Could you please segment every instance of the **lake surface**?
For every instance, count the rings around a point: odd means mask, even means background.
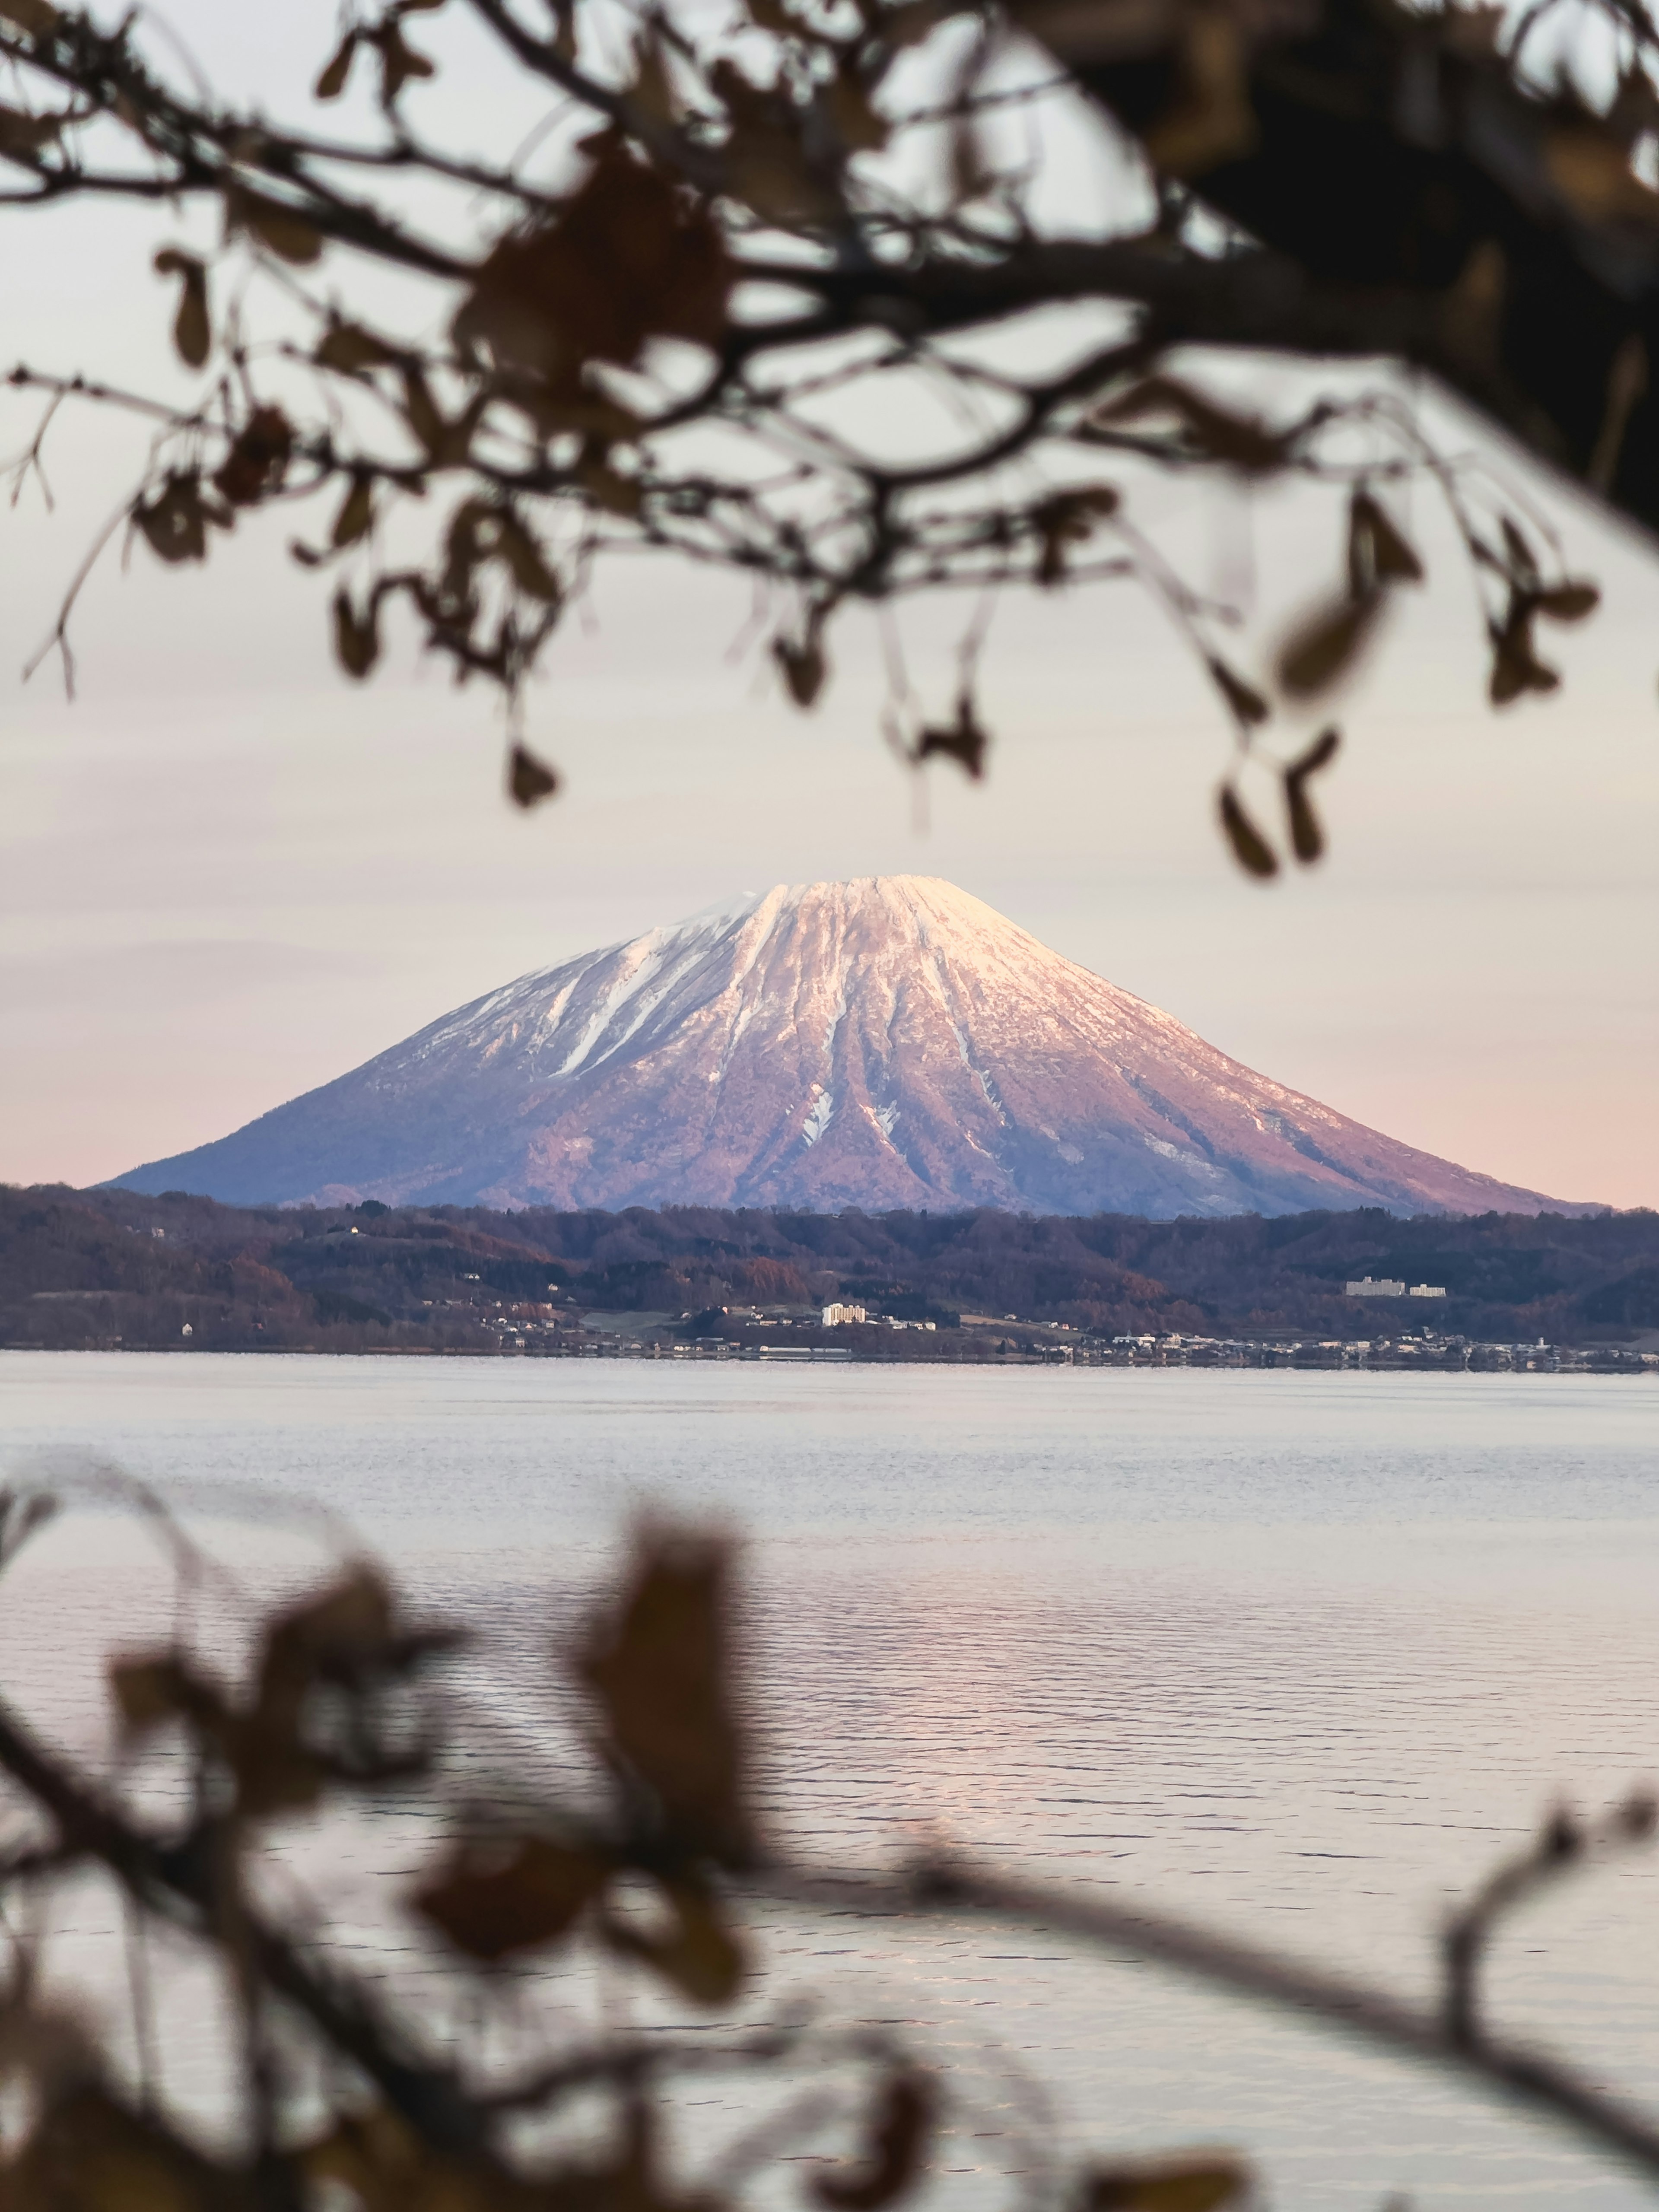
[[[1048,1879],[1178,1908],[1419,1994],[1429,1988],[1434,1934],[1447,1906],[1562,1796],[1593,1808],[1659,1775],[1659,1384],[1585,1377],[896,1369],[0,1353],[0,1433],[6,1478],[111,1462],[206,1510],[228,1498],[276,1516],[223,1538],[246,1572],[292,1575],[299,1553],[281,1498],[318,1500],[386,1554],[422,1598],[481,1618],[506,1694],[535,1694],[550,1632],[616,1563],[630,1519],[644,1507],[722,1518],[744,1532],[767,1810],[774,1827],[817,1859],[878,1864],[925,1832]],[[862,2016],[904,2017],[945,2056],[988,2074],[1016,2061],[1052,2085],[1064,2138],[1109,2148],[1228,2140],[1254,2152],[1279,2204],[1471,2202],[1621,2208],[1645,2200],[1638,2185],[1548,2130],[1395,2065],[1117,1960],[1005,1930],[781,1918],[770,1947],[788,1974]],[[1659,1863],[1638,1857],[1571,1886],[1510,1931],[1489,1978],[1495,2015],[1659,2108]],[[102,1724],[98,1641],[154,1632],[156,1598],[131,1527],[80,1514],[36,1540],[0,1613],[0,1677],[32,1711],[88,1741]],[[994,2126],[958,2148],[964,2169],[994,2159]]]

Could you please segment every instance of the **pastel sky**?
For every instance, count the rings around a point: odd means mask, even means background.
[[[368,688],[338,677],[326,652],[325,592],[283,557],[283,530],[246,528],[200,573],[106,561],[78,615],[79,697],[69,705],[52,670],[18,681],[83,550],[143,455],[128,434],[82,417],[53,449],[53,514],[28,489],[0,521],[0,1179],[84,1183],[219,1135],[512,975],[774,882],[914,870],[955,880],[1066,954],[1161,1006],[1247,1063],[1401,1139],[1562,1197],[1658,1205],[1659,971],[1655,853],[1659,853],[1659,571],[1653,555],[1558,497],[1571,556],[1607,588],[1601,616],[1548,641],[1568,680],[1555,701],[1489,714],[1468,584],[1430,516],[1419,525],[1440,586],[1406,602],[1343,715],[1347,744],[1324,791],[1334,851],[1319,868],[1261,887],[1239,877],[1215,836],[1212,797],[1230,744],[1212,700],[1161,617],[1130,588],[1005,604],[987,658],[986,711],[997,738],[987,784],[903,771],[878,736],[882,661],[872,625],[845,633],[827,699],[809,718],[785,707],[752,647],[733,653],[749,608],[744,588],[643,563],[601,587],[586,619],[569,621],[530,705],[530,737],[567,780],[559,800],[525,817],[501,796],[501,728],[489,701],[404,655]],[[166,379],[166,296],[147,265],[167,219],[70,212],[7,224],[8,357]],[[1267,501],[1252,518],[1201,490],[1160,495],[1197,564],[1225,580],[1249,549],[1295,595],[1336,558],[1334,512],[1317,498]],[[935,705],[948,704],[955,607],[905,617],[907,656]],[[9,396],[0,414],[9,448],[25,441],[31,412]],[[331,8],[269,16],[318,18],[305,58],[323,44]],[[249,31],[232,58],[260,63]]]

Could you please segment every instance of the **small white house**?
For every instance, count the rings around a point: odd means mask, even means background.
[[[1448,1295],[1445,1286],[1434,1286],[1423,1283],[1411,1286],[1408,1295],[1413,1298],[1443,1298]]]

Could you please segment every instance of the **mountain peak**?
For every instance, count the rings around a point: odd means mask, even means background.
[[[1539,1211],[1553,1202],[1398,1144],[1240,1066],[1162,1012],[1052,951],[973,896],[936,877],[904,875],[775,886],[592,953],[520,976],[353,1071],[220,1140],[119,1179],[137,1190],[184,1188],[233,1202],[356,1200],[568,1207],[678,1204],[841,1208],[999,1206],[1043,1212],[1203,1215],[1381,1205],[1398,1212]]]

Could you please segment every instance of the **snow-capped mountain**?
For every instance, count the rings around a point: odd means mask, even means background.
[[[234,1202],[382,1200],[617,1208],[630,1205],[957,1209],[978,1206],[1072,1213],[1111,1211],[1156,1217],[1382,1205],[1397,1212],[1538,1211],[1553,1202],[1390,1140],[1240,1066],[1159,1011],[1051,951],[977,900],[938,878],[900,877],[787,887],[523,977],[220,1140],[120,1177],[136,1190],[186,1189]]]

